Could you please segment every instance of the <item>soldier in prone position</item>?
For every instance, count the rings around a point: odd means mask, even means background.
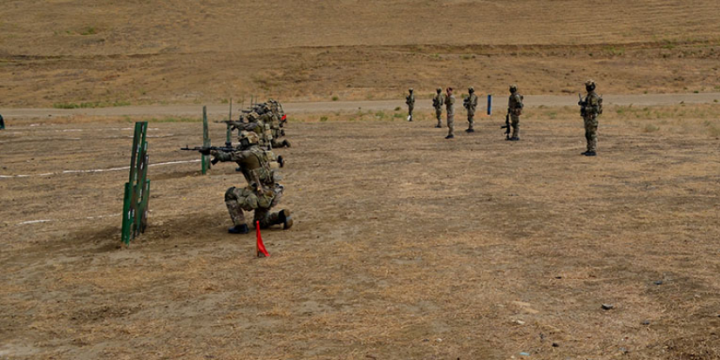
[[[469,126],[466,130],[467,133],[471,133],[474,132],[474,117],[478,102],[478,97],[474,93],[474,88],[470,87],[468,90],[469,94],[467,98],[465,98],[463,106],[467,109],[467,114],[468,118]]]
[[[588,80],[585,84],[587,94],[584,100],[580,95],[580,100],[578,104],[581,106],[581,116],[583,117],[585,129],[585,135],[587,143],[587,150],[580,154],[587,156],[596,156],[598,120],[598,116],[602,113],[602,99],[595,91],[596,85],[593,80]]]
[[[280,177],[276,170],[282,163],[282,158],[276,158],[271,151],[263,150],[258,146],[259,138],[255,132],[242,131],[241,136],[241,143],[240,150],[231,152],[212,150],[208,153],[214,157],[214,161],[235,162],[239,165],[247,184],[243,187],[230,187],[225,194],[225,202],[234,226],[227,230],[232,234],[245,234],[249,232],[249,228],[246,223],[243,211],[254,211],[254,221],[259,221],[260,227],[265,228],[282,223],[284,229],[292,228],[293,220],[289,210],[284,209],[277,212],[271,212],[271,209],[279,203],[283,192],[283,186],[278,183]]]
[[[445,104],[446,106],[447,118],[448,134],[445,139],[454,139],[454,110],[455,98],[453,94],[453,88],[449,86],[446,90],[447,94],[445,98]]]
[[[413,118],[412,116],[413,114],[415,99],[412,88],[409,89],[409,94],[406,98],[406,103],[408,106],[408,115],[407,120],[412,123]]]
[[[436,89],[436,94],[433,98],[433,106],[435,110],[437,121],[436,129],[437,128],[441,128],[442,126],[441,118],[442,116],[442,108],[445,102],[445,98],[443,94],[442,95],[442,91],[441,87]]]
[[[517,85],[512,84],[509,89],[511,94],[509,98],[508,107],[508,114],[510,115],[512,131],[512,137],[506,140],[515,141],[519,141],[519,126],[520,116],[522,112],[524,106],[523,101],[524,98],[518,91]]]

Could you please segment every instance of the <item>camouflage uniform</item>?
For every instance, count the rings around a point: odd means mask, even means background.
[[[272,152],[260,149],[256,144],[250,144],[246,149],[233,152],[214,151],[210,153],[218,160],[224,162],[229,161],[236,162],[239,166],[247,183],[246,187],[230,187],[225,194],[225,202],[234,226],[228,230],[232,233],[247,233],[248,229],[243,211],[254,211],[254,222],[259,221],[261,229],[278,224],[283,224],[286,229],[292,227],[292,220],[288,209],[273,213],[269,211],[277,205],[282,197],[283,187],[277,183],[279,176],[276,172],[275,168],[279,167],[277,160]],[[247,132],[247,138],[257,138],[256,134]]]
[[[442,110],[443,105],[445,102],[445,97],[440,88],[438,88],[436,92],[436,94],[433,98],[433,106],[435,109],[436,117],[438,122],[436,126],[436,128],[441,128],[442,126],[441,122]]]
[[[414,111],[415,98],[413,92],[413,88],[409,89],[409,94],[406,98],[406,103],[408,106],[408,121],[412,121],[413,109]]]
[[[447,118],[448,134],[445,138],[448,139],[454,138],[454,110],[455,98],[452,94],[452,88],[448,88],[447,94],[445,100],[446,110],[447,114]]]
[[[587,151],[583,153],[583,155],[592,156],[596,155],[597,141],[598,117],[602,112],[602,99],[595,91],[595,83],[590,79],[586,84],[587,96],[580,102],[581,110],[581,116],[583,117],[585,129],[585,135],[587,143]]]
[[[512,130],[513,128],[512,137],[508,140],[519,140],[519,117],[522,113],[522,110],[524,106],[523,101],[524,97],[518,93],[516,84],[510,87],[511,96],[510,94],[508,105],[508,112],[510,115]]]
[[[469,87],[469,93],[468,97],[464,101],[464,106],[467,110],[467,114],[468,118],[469,126],[466,132],[474,132],[474,117],[478,102],[478,97],[474,93],[474,89]]]
[[[285,136],[284,128],[282,129],[287,121],[287,117],[283,109],[281,104],[277,101],[271,99],[267,101],[270,103],[270,107],[277,120],[276,124],[274,123],[272,127],[273,131],[273,137],[276,139]],[[288,142],[288,147],[290,146]]]

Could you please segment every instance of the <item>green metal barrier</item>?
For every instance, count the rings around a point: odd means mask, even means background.
[[[150,182],[147,178],[147,169],[149,164],[147,151],[148,147],[146,136],[148,126],[148,122],[136,122],[135,127],[130,168],[129,182],[125,184],[125,190],[123,210],[122,235],[122,240],[127,246],[137,236],[144,232],[147,226],[148,204],[150,193]]]
[[[206,106],[203,106],[203,147],[211,147],[211,141],[209,135],[209,131],[207,113]],[[202,173],[204,175],[206,175],[208,170],[211,166],[210,155],[201,155]]]

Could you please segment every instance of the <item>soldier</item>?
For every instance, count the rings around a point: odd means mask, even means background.
[[[289,210],[284,209],[278,212],[270,213],[271,209],[278,204],[282,196],[283,186],[277,183],[279,176],[275,169],[283,164],[282,158],[276,158],[272,152],[260,149],[258,145],[259,139],[258,135],[254,132],[243,131],[241,137],[241,144],[238,151],[228,152],[214,150],[208,151],[216,160],[224,162],[229,161],[236,162],[240,167],[246,181],[247,185],[241,188],[231,187],[225,192],[225,202],[230,216],[234,225],[227,231],[232,234],[245,234],[250,232],[245,220],[243,211],[254,211],[254,221],[258,221],[262,229],[278,224],[283,224],[284,229],[292,228],[293,220]]]
[[[587,143],[587,150],[580,154],[587,156],[596,156],[598,117],[602,112],[602,99],[595,91],[596,85],[593,80],[588,80],[585,84],[587,94],[585,98],[580,100],[578,104],[581,106],[581,116],[583,117],[585,129],[585,135]]]
[[[272,111],[271,105],[264,104],[263,108],[261,109],[262,113],[259,117],[259,122],[265,127],[267,134],[265,134],[265,142],[271,144],[271,148],[275,148],[289,147],[291,146],[289,141],[285,140],[280,141],[278,137],[280,132],[280,118],[276,112]]]
[[[4,129],[5,127],[4,119],[3,118],[1,114],[0,117],[0,130]]]
[[[415,101],[415,99],[412,88],[409,89],[409,94],[406,98],[406,103],[408,106],[408,115],[407,120],[412,123],[412,115],[414,107]]]
[[[441,88],[437,88],[436,90],[436,94],[433,98],[433,106],[435,109],[436,117],[438,122],[436,126],[436,128],[441,128],[442,126],[441,122],[442,110],[443,105],[445,101],[445,97],[442,93],[442,89]]]
[[[285,137],[285,132],[283,128],[287,121],[287,115],[285,114],[281,104],[277,101],[270,99],[269,101],[271,108],[271,110],[275,115],[279,121],[277,125],[277,131],[274,130],[273,135],[274,139],[275,138]],[[290,146],[288,142],[288,147]]]
[[[449,86],[446,90],[447,94],[445,98],[445,101],[447,117],[448,134],[445,139],[454,139],[454,108],[455,98],[453,94],[453,88]]]
[[[511,124],[513,130],[512,137],[506,140],[515,141],[519,141],[518,133],[519,135],[519,117],[522,113],[522,110],[524,106],[523,101],[524,97],[518,93],[517,85],[512,84],[509,89],[511,94],[509,98],[508,109],[508,113],[510,114]]]
[[[474,132],[474,117],[478,101],[478,97],[474,93],[474,88],[470,87],[468,90],[469,94],[467,98],[465,98],[463,106],[467,109],[468,123],[469,121],[469,128],[465,131],[468,133]]]

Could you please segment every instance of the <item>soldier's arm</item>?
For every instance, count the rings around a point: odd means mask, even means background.
[[[235,162],[240,162],[246,158],[247,156],[246,152],[244,151],[227,152],[216,150],[212,150],[211,155],[217,160],[221,162],[226,162],[230,161]]]

